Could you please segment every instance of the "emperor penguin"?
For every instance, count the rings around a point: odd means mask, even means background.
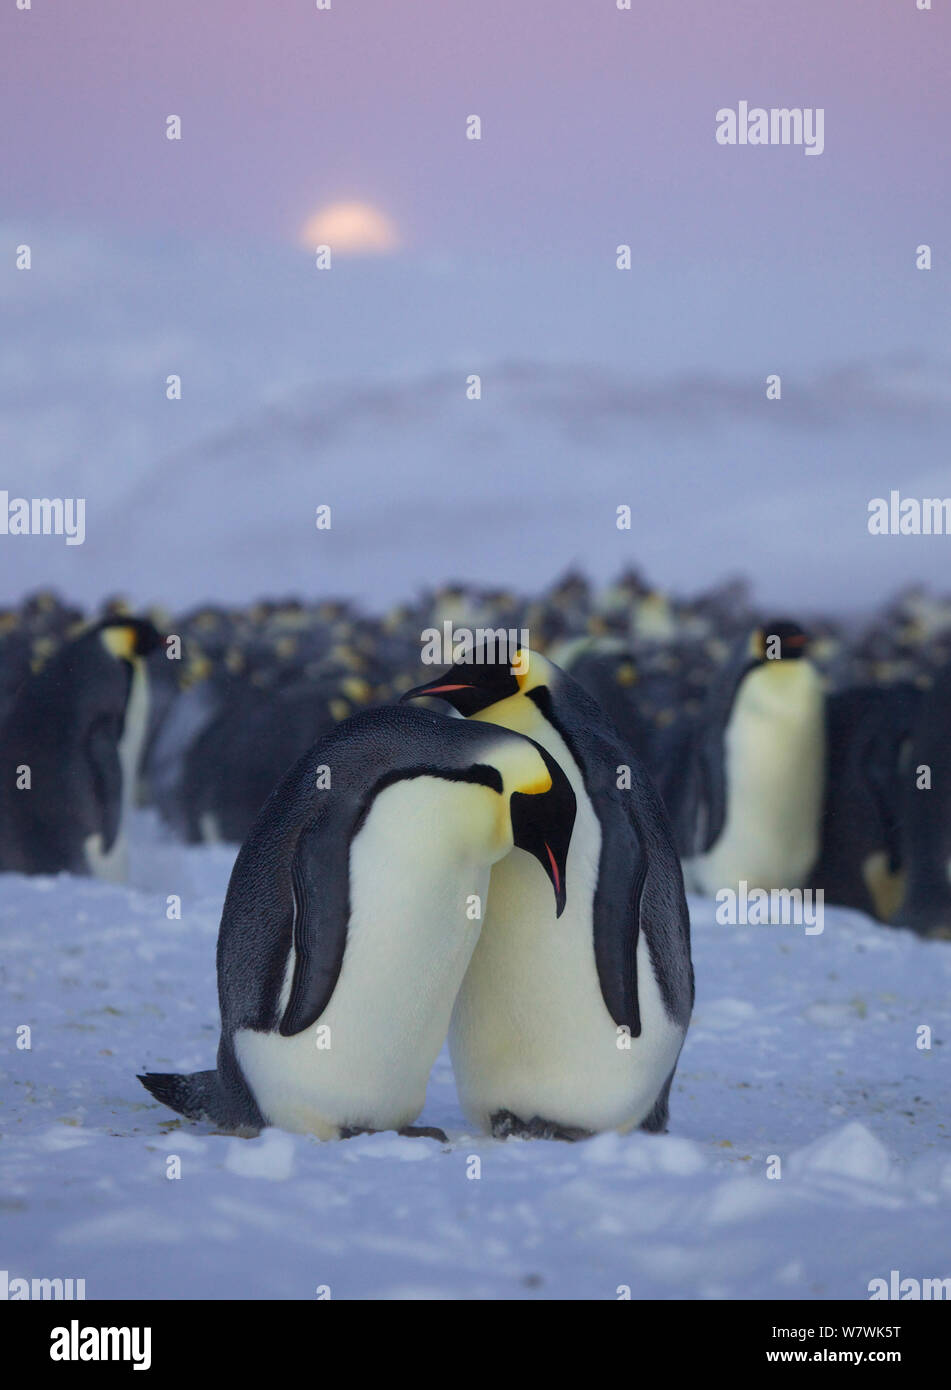
[[[691,1014],[694,995],[688,916],[681,871],[667,816],[645,768],[588,692],[540,653],[490,643],[439,677],[405,694],[404,700],[430,695],[446,700],[471,721],[500,725],[531,737],[551,754],[568,775],[578,806],[567,866],[569,889],[566,910],[558,917],[539,887],[534,867],[527,855],[516,852],[493,868],[487,917],[451,1019],[450,1050],[461,1101],[468,1119],[494,1135],[574,1140],[602,1130],[666,1129],[670,1087]]]
[[[738,641],[731,658],[712,685],[695,744],[692,852],[683,864],[687,886],[709,896],[745,880],[750,888],[805,888],[819,855],[825,773],[825,694],[821,676],[806,654],[809,639],[801,627],[787,620],[772,620]]]
[[[386,1128],[405,1132],[423,1107],[429,1073],[447,1034],[453,1002],[479,938],[492,866],[517,846],[531,856],[533,890],[545,883],[560,913],[572,888],[566,867],[576,802],[567,776],[545,749],[514,733],[414,709],[387,707],[352,715],[320,739],[283,778],[261,811],[236,860],[223,909],[217,952],[221,1031],[216,1070],[189,1075],[147,1074],[138,1078],[156,1098],[185,1116],[243,1132],[271,1125],[328,1140]]]
[[[187,838],[194,844],[203,840],[243,842],[257,814],[276,782],[321,735],[354,711],[356,700],[369,689],[366,682],[351,677],[327,683],[304,679],[273,691],[246,686],[195,740],[185,755],[183,785]]]
[[[936,670],[931,687],[924,693],[916,716],[909,753],[901,768],[901,828],[904,866],[906,877],[904,898],[891,917],[895,925],[906,926],[924,936],[951,939],[951,663]]]
[[[891,921],[902,906],[906,877],[902,831],[902,807],[906,786],[915,784],[910,769],[912,740],[923,693],[913,682],[897,682],[889,686],[855,686],[829,696],[827,703],[827,771],[820,857],[813,872],[813,886],[823,891],[826,902],[858,909],[882,921]]]
[[[23,684],[0,732],[0,869],[31,874],[73,873],[90,874],[115,881],[125,878],[126,860],[125,826],[131,806],[148,719],[148,684],[144,657],[161,645],[161,637],[150,621],[122,616],[106,619],[60,648],[42,669]]]

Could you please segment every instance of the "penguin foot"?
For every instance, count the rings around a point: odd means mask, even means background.
[[[399,1135],[410,1137],[423,1137],[435,1139],[444,1143],[448,1143],[448,1137],[444,1131],[438,1127],[426,1126],[407,1126],[398,1131]]]
[[[412,1137],[423,1137],[435,1139],[441,1142],[448,1143],[448,1137],[442,1129],[436,1127],[418,1126],[406,1126],[397,1131],[401,1136]],[[339,1133],[341,1140],[367,1134],[375,1134],[385,1132],[376,1129],[359,1127],[341,1127]]]
[[[565,1126],[545,1120],[537,1116],[526,1122],[508,1110],[501,1110],[489,1117],[492,1136],[502,1140],[512,1137],[531,1139],[561,1140],[567,1142],[572,1142],[593,1137],[592,1132],[577,1127]]]

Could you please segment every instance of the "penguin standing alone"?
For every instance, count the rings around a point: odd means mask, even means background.
[[[0,732],[0,869],[31,874],[49,874],[65,871],[117,880],[125,877],[126,853],[124,827],[134,798],[136,777],[148,720],[148,685],[144,657],[162,643],[158,632],[148,620],[119,617],[105,620],[61,648],[40,671],[23,684]]]
[[[712,687],[696,743],[693,857],[683,863],[688,886],[709,896],[745,880],[749,887],[767,889],[805,887],[820,853],[825,767],[825,696],[821,676],[806,655],[808,637],[797,624],[781,620],[764,624],[738,643],[731,659]]]
[[[588,693],[544,657],[523,647],[519,652],[487,649],[403,697],[435,696],[449,701],[462,715],[522,732],[546,748],[568,775],[579,807],[567,867],[570,889],[566,911],[558,918],[540,890],[536,866],[516,852],[493,869],[487,919],[451,1018],[450,1050],[463,1108],[470,1119],[495,1135],[576,1139],[600,1130],[665,1129],[670,1087],[691,1014],[694,992],[687,909],[680,867],[664,809],[646,771]]]
[[[492,865],[518,845],[542,865],[560,913],[566,900],[565,866],[576,808],[570,783],[553,758],[532,742],[508,731],[393,707],[360,713],[340,723],[295,764],[264,805],[235,862],[222,915],[217,954],[221,1031],[217,1070],[188,1075],[148,1074],[139,1078],[152,1095],[183,1115],[244,1131],[271,1125],[328,1139],[382,1129],[406,1130],[423,1107],[429,1073],[446,1036],[453,1002],[477,941]]]

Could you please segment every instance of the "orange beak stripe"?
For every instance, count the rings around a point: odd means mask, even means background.
[[[553,876],[553,879],[556,892],[560,892],[560,877],[557,864],[554,856],[549,845],[545,841],[545,848],[548,854]]]

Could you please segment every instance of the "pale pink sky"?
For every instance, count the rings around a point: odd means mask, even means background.
[[[373,200],[397,221],[408,244],[426,252],[543,250],[582,257],[616,239],[632,240],[649,254],[810,256],[833,237],[850,239],[857,255],[948,233],[951,23],[945,1],[922,13],[912,0],[635,0],[632,12],[618,12],[614,0],[340,0],[323,13],[310,0],[90,1],[68,6],[36,0],[28,13],[5,4],[0,19],[3,215],[242,239],[289,241],[308,213],[339,196]],[[763,105],[824,107],[827,150],[817,159],[797,150],[725,149],[715,144],[715,111],[744,99]],[[485,122],[480,146],[464,140],[464,118],[473,111]],[[163,122],[172,111],[184,120],[184,140],[167,142]]]

